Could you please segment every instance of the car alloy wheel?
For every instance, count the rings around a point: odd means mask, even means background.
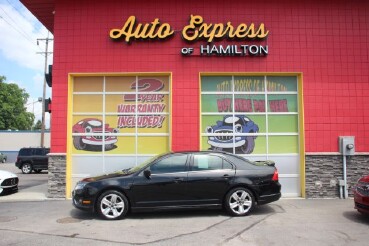
[[[229,213],[234,216],[244,216],[250,213],[254,207],[254,196],[248,189],[240,187],[238,188],[233,189],[227,194],[226,199],[226,208]]]
[[[105,192],[99,197],[98,202],[98,213],[105,219],[112,220],[119,219],[123,218],[126,214],[128,210],[128,201],[126,197],[121,193],[117,191],[111,190]]]
[[[22,165],[22,172],[25,174],[30,174],[32,172],[32,168],[31,164],[27,163],[26,163]]]

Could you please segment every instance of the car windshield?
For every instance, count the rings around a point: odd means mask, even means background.
[[[155,160],[160,158],[165,155],[169,153],[165,153],[160,155],[154,156],[148,159],[142,163],[138,165],[131,168],[122,170],[124,172],[130,173],[134,173],[140,170],[146,166],[148,165]]]

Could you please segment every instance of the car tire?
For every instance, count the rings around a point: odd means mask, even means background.
[[[233,216],[245,216],[251,213],[255,206],[255,199],[253,194],[249,189],[241,187],[238,187],[233,189],[228,192],[225,198],[224,205],[228,213]]]
[[[82,142],[82,137],[78,136],[74,136],[76,137],[73,137],[73,141],[74,147],[78,150],[85,150],[86,148],[86,144]]]
[[[21,171],[22,169],[22,173],[26,174],[30,174],[32,171],[32,165],[29,163],[24,163],[23,165],[22,163]]]
[[[253,136],[248,136],[247,135],[245,144],[240,147],[241,150],[243,154],[249,154],[253,152],[255,145],[255,137]]]
[[[6,159],[4,159],[3,158],[2,163],[5,163],[6,161]]]
[[[104,219],[109,220],[116,220],[124,218],[127,213],[129,208],[129,204],[127,199],[125,195],[118,191],[114,190],[108,190],[101,194],[98,199],[97,202],[96,206],[96,210],[100,216]]]

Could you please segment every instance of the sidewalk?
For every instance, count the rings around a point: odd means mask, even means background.
[[[1,245],[38,245],[135,245],[227,245],[234,246],[245,245],[249,246],[264,245],[290,246],[303,245],[367,245],[369,240],[369,218],[361,215],[353,207],[353,199],[342,200],[334,199],[319,200],[291,199],[283,199],[276,202],[256,208],[250,216],[242,217],[232,217],[220,210],[207,210],[164,212],[157,212],[129,214],[125,220],[111,221],[105,221],[93,214],[75,209],[70,200],[57,201],[47,200],[35,202],[6,202],[0,203],[0,231]]]

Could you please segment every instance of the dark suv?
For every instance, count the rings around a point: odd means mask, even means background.
[[[36,173],[40,173],[43,170],[47,170],[48,168],[48,158],[47,154],[50,152],[50,148],[34,147],[30,147],[28,148],[21,148],[18,154],[15,164],[19,169],[21,169],[24,174],[30,174],[33,169]]]

